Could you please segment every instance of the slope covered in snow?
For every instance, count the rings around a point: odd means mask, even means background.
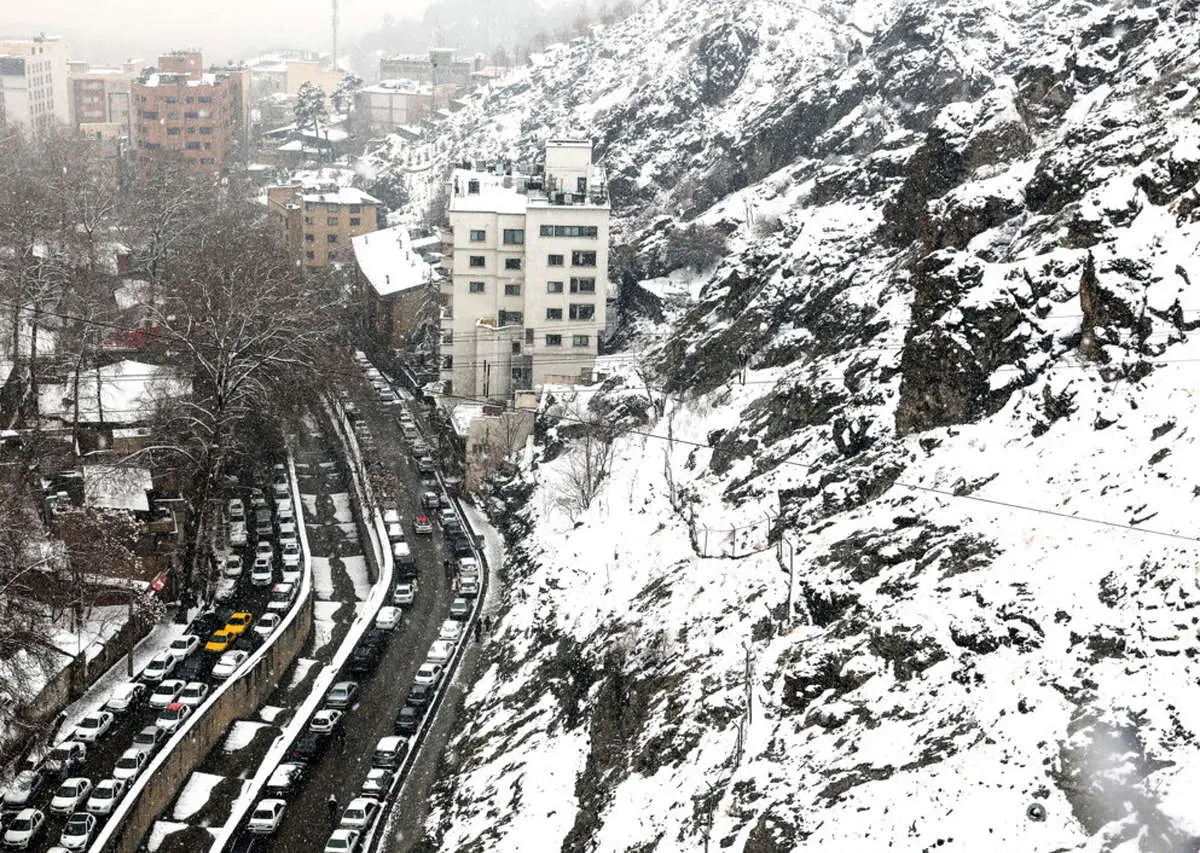
[[[783,850],[1195,850],[1200,828],[1190,796],[1200,779],[1197,679],[1196,386],[1200,172],[1195,46],[1200,30],[1195,2],[715,0],[703,3],[662,0],[586,43],[555,49],[452,119],[442,156],[531,158],[544,138],[583,127],[598,140],[611,175],[624,295],[676,281],[685,224],[703,223],[724,254],[658,324],[640,319],[597,388],[554,392],[541,415],[531,464],[492,496],[493,514],[510,536],[498,631],[443,772],[428,830],[438,850],[523,850],[608,851]],[[593,419],[616,428],[611,474],[587,510],[572,509],[567,479]]]

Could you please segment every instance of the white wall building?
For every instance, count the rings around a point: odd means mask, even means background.
[[[68,65],[69,53],[67,43],[58,37],[38,36],[31,38],[0,38],[0,124],[22,125],[28,128],[41,128],[56,122],[68,123],[71,118],[71,101],[68,86]]]
[[[385,80],[376,85],[365,87],[355,94],[354,122],[359,125],[361,132],[373,136],[391,133],[404,126],[418,124],[432,114],[434,95],[433,85],[419,83],[409,80]]]
[[[452,276],[443,289],[446,308],[442,323],[441,378],[450,395],[505,400],[515,391],[551,382],[571,383],[590,376],[606,320],[610,211],[603,171],[593,163],[590,141],[562,140],[548,142],[544,167],[527,175],[499,168],[490,172],[460,169],[451,176],[449,215],[453,235]]]

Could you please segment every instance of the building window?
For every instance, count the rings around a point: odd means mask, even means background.
[[[200,163],[204,165],[215,165],[215,158],[201,158]]]
[[[338,217],[327,217],[327,226],[338,226]]]
[[[314,207],[314,204],[310,202],[306,202],[305,205],[305,210],[309,212],[313,211]]]
[[[339,259],[338,253],[335,251],[329,251],[327,258],[328,262],[333,262]]]
[[[178,104],[178,98],[174,96],[169,96],[165,99],[167,104]]]
[[[562,334],[547,334],[545,337],[545,345],[549,347],[562,346]]]
[[[505,258],[504,268],[507,270],[521,270],[521,258]]]
[[[181,129],[177,127],[168,127],[167,130],[167,135],[174,136],[181,135]]]
[[[598,237],[598,226],[584,226],[542,225],[539,232],[541,237],[552,237],[593,238]]]
[[[511,348],[512,354],[517,355],[521,354],[521,342],[517,340],[511,341]]]
[[[468,285],[468,292],[474,294],[485,293],[485,282],[479,281],[470,281]]]
[[[547,293],[554,294],[559,294],[563,293],[563,281],[547,281]]]
[[[524,244],[524,229],[503,229],[503,244]]]
[[[310,216],[304,216],[304,224],[309,225],[314,224],[314,218]]]
[[[507,296],[521,296],[521,284],[506,284],[504,287],[504,294]]]
[[[305,255],[307,260],[313,260],[315,256],[313,251],[306,251]]]
[[[202,135],[211,135],[213,131],[212,126],[203,126],[199,128],[199,133]]]
[[[486,240],[486,234],[485,230],[470,230],[469,235],[470,242],[482,242]]]
[[[590,335],[572,335],[572,345],[575,347],[588,347],[590,344]]]
[[[518,312],[501,310],[499,313],[499,325],[504,326],[523,325],[523,312]]]
[[[595,278],[578,278],[572,277],[570,280],[570,293],[595,293]]]
[[[590,304],[580,304],[572,303],[569,307],[569,318],[572,320],[590,320],[594,318],[594,305]]]
[[[197,99],[198,103],[211,103],[212,99],[211,96],[199,96]]]
[[[485,266],[485,256],[469,256],[469,266],[475,268],[481,268]]]
[[[185,111],[184,116],[185,119],[199,119],[199,114],[195,111]]]
[[[361,217],[351,217],[349,222],[350,226],[361,226]]]
[[[304,237],[306,242],[310,243],[315,241],[315,236],[311,233],[305,233]]]
[[[350,209],[350,213],[357,214],[361,213],[361,205],[351,205]]]
[[[453,345],[453,330],[444,330],[442,337],[442,344],[448,346]]]
[[[596,251],[572,251],[572,266],[583,266],[592,267],[596,266]]]
[[[158,111],[146,110],[141,113],[143,119],[148,120],[158,120]]]
[[[563,314],[561,308],[546,308],[546,320],[562,320]]]
[[[535,329],[525,329],[525,341],[527,346],[532,346],[534,343]]]
[[[564,256],[560,254],[550,254],[547,258],[547,262],[548,266],[564,266]]]
[[[332,244],[336,244],[338,241],[338,235],[334,234],[328,234],[327,237],[327,243]]]
[[[326,208],[327,212],[332,213],[339,213],[339,205],[335,203],[327,203]]]
[[[185,145],[186,150],[200,150],[201,147],[199,142],[188,141]]]

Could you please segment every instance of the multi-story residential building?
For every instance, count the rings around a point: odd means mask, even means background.
[[[354,237],[379,230],[383,216],[383,207],[380,201],[359,189],[334,185],[288,185],[267,187],[268,211],[275,221],[285,248],[297,263],[312,268],[322,268],[334,263],[352,261],[352,241]]]
[[[372,136],[377,136],[393,132],[404,126],[416,124],[431,115],[433,110],[434,92],[432,85],[408,80],[385,80],[377,84],[363,88],[356,93],[353,120],[357,133]]]
[[[483,59],[481,55],[462,60],[456,59],[456,48],[431,48],[426,54],[388,56],[380,58],[380,80],[406,80],[433,86],[434,108],[445,108],[455,95],[473,87],[478,81],[475,75],[483,66]]]
[[[299,51],[277,51],[261,55],[250,63],[254,99],[277,95],[295,96],[304,83],[313,83],[321,87],[328,97],[334,92],[345,77],[345,71],[327,68],[314,53]]]
[[[70,61],[68,68],[70,92],[71,123],[90,137],[109,140],[123,140],[131,146],[133,138],[133,115],[132,88],[141,71],[141,61],[131,60],[119,65],[94,65],[84,61]]]
[[[525,176],[500,167],[491,171],[455,170],[451,178],[449,215],[453,236],[451,278],[442,291],[446,303],[442,322],[441,379],[447,394],[505,400],[515,391],[550,382],[574,382],[591,374],[606,316],[608,269],[609,203],[603,170],[592,162],[591,141],[559,140],[547,143],[543,168]]]
[[[70,104],[67,69],[69,54],[67,43],[58,37],[38,36],[30,38],[0,38],[0,124],[20,125],[33,129],[40,129],[56,122],[70,122]]]
[[[148,160],[158,151],[178,151],[189,165],[199,170],[220,171],[234,158],[243,137],[248,109],[246,93],[249,81],[249,71],[245,68],[203,70],[200,51],[178,51],[159,58],[156,71],[133,85],[132,94],[136,112],[134,134],[139,159]]]

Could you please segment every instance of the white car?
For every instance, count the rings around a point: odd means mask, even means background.
[[[169,677],[174,670],[177,663],[176,658],[172,655],[165,652],[154,656],[146,666],[142,674],[143,680],[149,682],[158,682]]]
[[[241,556],[237,554],[230,554],[225,558],[222,573],[223,577],[236,579],[240,577],[243,571],[243,564]]]
[[[393,558],[398,560],[411,557],[411,551],[407,542],[402,541],[396,542],[392,545]]]
[[[87,848],[98,825],[98,821],[95,815],[85,812],[81,812],[73,815],[67,822],[60,836],[59,843],[62,847],[72,851],[83,850]]]
[[[287,803],[281,799],[264,799],[257,804],[248,821],[247,828],[251,833],[260,834],[271,834],[275,832],[279,825]]]
[[[309,724],[309,729],[314,732],[323,733],[333,732],[344,716],[344,711],[333,709],[323,709],[316,712],[313,716]]]
[[[178,701],[183,704],[194,708],[202,704],[207,697],[210,691],[209,685],[203,682],[195,681],[186,684],[178,696]]]
[[[454,643],[446,640],[438,640],[432,644],[427,654],[426,660],[430,662],[444,664],[452,656],[454,649]]]
[[[120,779],[109,778],[101,781],[94,788],[85,806],[86,811],[95,814],[106,815],[111,813],[121,798],[126,788],[126,782]]]
[[[197,635],[191,634],[184,634],[172,641],[167,650],[168,653],[175,657],[177,661],[181,661],[187,657],[199,647],[200,643],[200,639]]]
[[[259,587],[268,586],[272,583],[274,579],[272,561],[270,557],[262,555],[256,557],[251,573],[250,579],[253,586]]]
[[[384,511],[383,518],[385,525],[397,524],[401,524],[401,517],[397,509],[391,508]]]
[[[55,813],[73,813],[80,804],[86,801],[92,790],[92,784],[90,780],[84,777],[73,777],[64,781],[56,790],[50,802],[50,810]]]
[[[28,848],[44,829],[45,816],[40,810],[33,808],[27,808],[20,811],[8,826],[3,837],[4,847]]]
[[[218,583],[214,593],[214,597],[217,602],[227,602],[233,597],[237,589],[237,580],[226,578],[222,578]]]
[[[324,853],[352,853],[357,850],[359,841],[360,833],[356,830],[343,828],[339,828],[332,833],[324,849]]]
[[[268,611],[285,612],[290,608],[297,594],[297,587],[295,582],[285,582],[276,584],[272,589],[271,596],[267,606]],[[287,577],[286,571],[283,576]]]
[[[247,533],[245,523],[242,521],[231,522],[229,529],[229,544],[233,547],[244,547],[247,543]]]
[[[453,619],[446,619],[441,625],[439,631],[439,640],[456,641],[461,637],[463,622]]]
[[[273,558],[274,550],[272,544],[267,541],[259,541],[256,546],[255,553],[256,557],[266,556],[269,560]]]
[[[256,633],[265,638],[269,636],[278,626],[282,618],[280,614],[276,612],[266,612],[257,621],[252,630]]]
[[[162,682],[151,695],[148,703],[152,708],[161,709],[177,701],[181,692],[186,685],[184,681],[177,679],[169,679]]]
[[[392,599],[393,604],[397,606],[411,606],[415,600],[416,584],[411,582],[405,582],[396,584],[393,592]]]
[[[419,668],[413,679],[414,684],[424,684],[435,685],[440,681],[443,668],[441,664],[426,661]]]
[[[361,786],[361,792],[365,795],[381,798],[387,794],[390,789],[396,774],[395,769],[379,767],[372,767]]]
[[[371,824],[379,810],[381,804],[377,800],[367,797],[359,797],[350,801],[343,813],[340,823],[340,827],[361,830],[367,829]]]
[[[192,707],[181,702],[176,702],[167,706],[161,711],[155,723],[159,728],[169,733],[173,733],[192,713]]]
[[[281,547],[281,557],[283,565],[288,568],[296,568],[300,565],[301,554],[298,543],[294,541],[285,541]]]
[[[479,566],[477,560],[473,557],[465,557],[458,560],[457,568],[459,577],[479,577]]]
[[[75,728],[73,739],[86,743],[94,743],[110,730],[115,716],[109,711],[100,710],[87,715],[81,719]]]
[[[231,520],[240,520],[245,518],[245,509],[242,500],[238,498],[228,500],[228,515]]]
[[[282,500],[277,504],[276,511],[276,517],[279,522],[291,520],[295,518],[295,512],[290,500]]]
[[[18,808],[26,806],[42,789],[45,779],[41,774],[31,770],[21,770],[3,796],[3,806],[11,808]]]
[[[80,765],[87,759],[87,747],[82,743],[70,739],[59,743],[51,750],[44,763],[44,769],[50,772],[63,774]]]
[[[148,753],[142,749],[134,747],[126,750],[117,761],[112,772],[113,778],[127,782],[137,777],[143,769],[148,758]]]
[[[474,597],[478,595],[480,590],[478,578],[461,578],[458,590],[458,594],[464,597]]]
[[[240,650],[224,652],[212,670],[212,677],[215,679],[223,680],[231,676],[245,660],[248,656],[248,652]]]
[[[384,630],[394,630],[401,624],[403,612],[400,608],[393,606],[383,606],[378,612],[375,622],[375,627]]]
[[[116,686],[102,708],[115,714],[122,714],[131,710],[135,707],[145,698],[147,690],[145,685],[139,682],[127,682]]]
[[[284,521],[279,524],[278,539],[281,544],[290,541],[295,541],[298,536],[295,521]]]
[[[278,481],[272,484],[272,491],[273,497],[277,500],[288,497],[290,494],[290,488],[288,482],[278,482]]]

